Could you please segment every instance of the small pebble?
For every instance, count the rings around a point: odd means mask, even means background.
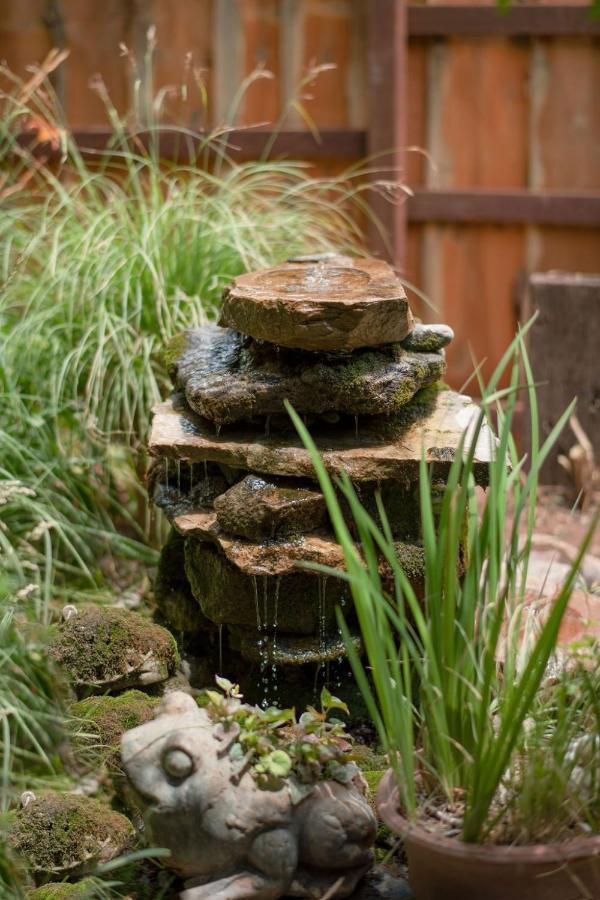
[[[435,352],[440,350],[449,344],[454,339],[454,332],[450,327],[444,324],[417,324],[414,329],[402,342],[402,347],[407,350],[421,352]]]

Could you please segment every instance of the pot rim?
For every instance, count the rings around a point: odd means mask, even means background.
[[[583,836],[566,841],[547,844],[511,845],[491,845],[468,844],[457,838],[450,838],[430,832],[418,824],[410,823],[399,810],[399,792],[394,780],[394,772],[389,768],[382,779],[376,794],[376,804],[378,813],[385,824],[393,831],[411,842],[440,855],[462,858],[466,857],[483,862],[512,865],[519,862],[540,863],[562,863],[566,861],[600,855],[600,835]]]

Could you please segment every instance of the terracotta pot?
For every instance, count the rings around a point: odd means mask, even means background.
[[[408,861],[409,879],[416,900],[598,900],[600,896],[600,835],[547,845],[502,846],[467,844],[457,839],[440,837],[408,822],[400,813],[398,792],[391,769],[384,775],[377,793],[377,806],[380,817],[390,829],[403,838]]]

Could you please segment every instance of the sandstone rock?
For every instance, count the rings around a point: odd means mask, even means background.
[[[255,540],[298,534],[313,531],[324,523],[326,516],[326,506],[324,497],[320,492],[299,487],[275,485],[255,475],[248,475],[216,499],[214,505],[218,524],[225,532]]]
[[[254,631],[245,631],[240,636],[240,652],[247,661],[263,664],[293,666],[326,663],[347,656],[347,647],[339,634],[305,637],[292,637],[288,635],[279,635],[266,638]],[[357,636],[353,642],[357,652],[362,653],[362,642]]]
[[[427,462],[437,462],[436,471],[443,479],[463,433],[473,428],[479,413],[477,405],[467,396],[431,387],[420,391],[397,415],[390,417],[366,417],[360,421],[357,435],[354,422],[342,422],[321,428],[314,438],[326,466],[333,475],[345,471],[355,481],[374,481],[392,479],[401,482],[417,482],[422,450]],[[257,434],[246,427],[229,427],[217,436],[212,424],[196,415],[176,399],[156,406],[149,443],[151,455],[196,462],[210,460],[235,468],[271,475],[314,478],[314,469],[310,457],[290,423],[289,431],[274,435]],[[497,443],[485,424],[480,433],[475,450],[474,474],[479,484],[487,484],[488,467]]]
[[[52,878],[56,879],[90,873],[96,869],[99,864],[107,862],[131,848],[135,841],[134,829],[129,820],[100,801],[84,796],[48,792],[29,803],[17,813],[9,831],[8,840],[15,853],[24,860],[29,871],[37,882]]]
[[[321,580],[313,574],[295,570],[293,566],[288,566],[285,574],[277,576],[264,576],[249,575],[231,561],[214,545],[189,538],[186,542],[186,573],[193,591],[204,614],[216,624],[239,625],[256,628],[260,625],[263,630],[272,630],[276,624],[278,632],[302,635],[316,634],[323,623],[327,631],[336,627],[335,606],[346,601],[347,589],[343,582],[334,578],[328,578],[324,598],[321,592]]]
[[[403,287],[388,264],[380,260],[341,258],[316,262],[292,263],[239,276],[224,292],[220,324],[231,327],[243,334],[281,346],[309,350],[349,350],[359,347],[374,346],[403,340],[413,327],[413,320]]]
[[[113,607],[89,607],[61,623],[50,645],[51,655],[65,671],[77,694],[83,696],[90,694],[121,690],[128,687],[147,686],[166,680],[176,667],[178,656],[174,639],[168,631],[135,613]]]
[[[290,575],[307,563],[326,566],[344,570],[344,558],[342,550],[333,534],[325,532],[312,533],[289,539],[253,542],[235,539],[221,531],[214,512],[199,510],[195,513],[175,518],[173,524],[180,534],[198,542],[210,542],[216,544],[227,560],[241,572],[254,577]],[[422,586],[424,569],[424,556],[422,547],[416,544],[398,541],[395,545],[397,556],[407,576],[420,592]],[[382,564],[382,577],[386,578],[388,574],[386,566]],[[186,566],[188,560],[186,549]]]
[[[452,341],[454,337],[454,332],[448,325],[440,324],[416,324],[413,330],[402,342],[402,347],[406,350],[414,351],[422,353],[430,353],[438,351],[442,349]]]
[[[437,352],[409,352],[398,344],[390,344],[376,350],[356,350],[350,354],[316,354],[276,348],[268,344],[258,343],[232,330],[207,325],[200,329],[188,332],[178,344],[183,351],[171,361],[170,373],[177,388],[182,390],[190,407],[200,415],[220,425],[259,416],[285,415],[284,400],[289,400],[298,413],[321,414],[339,412],[355,415],[392,414],[411,399],[421,387],[442,378],[445,372],[444,355]]]

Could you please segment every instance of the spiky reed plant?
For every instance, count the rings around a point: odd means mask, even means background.
[[[350,583],[363,641],[366,663],[357,655],[344,619],[339,617],[353,670],[396,776],[402,807],[409,820],[417,818],[425,803],[460,804],[463,841],[484,841],[503,804],[503,782],[523,743],[524,723],[534,708],[550,660],[556,650],[559,629],[581,561],[589,545],[593,528],[586,537],[568,576],[531,648],[524,646],[523,631],[527,570],[534,526],[539,472],[573,408],[567,409],[544,443],[540,445],[536,391],[524,341],[527,326],[510,345],[482,393],[481,410],[474,427],[464,435],[451,465],[436,525],[431,498],[431,473],[423,456],[420,468],[420,504],[425,562],[425,600],[420,603],[396,558],[390,525],[380,500],[378,506],[380,525],[365,512],[349,479],[344,473],[337,485],[351,508],[360,540],[355,543],[345,522],[331,479],[303,422],[290,407],[290,415],[312,458],[345,559],[346,572],[339,575]],[[498,436],[483,510],[480,514],[474,475],[475,447],[496,417]],[[519,456],[511,431],[522,368],[524,372],[531,419],[532,448],[529,460]],[[395,589],[392,597],[383,589],[379,566],[383,559],[392,570]],[[510,387],[499,391],[497,386],[506,368],[510,371]],[[459,562],[461,557],[467,562],[461,577]]]

